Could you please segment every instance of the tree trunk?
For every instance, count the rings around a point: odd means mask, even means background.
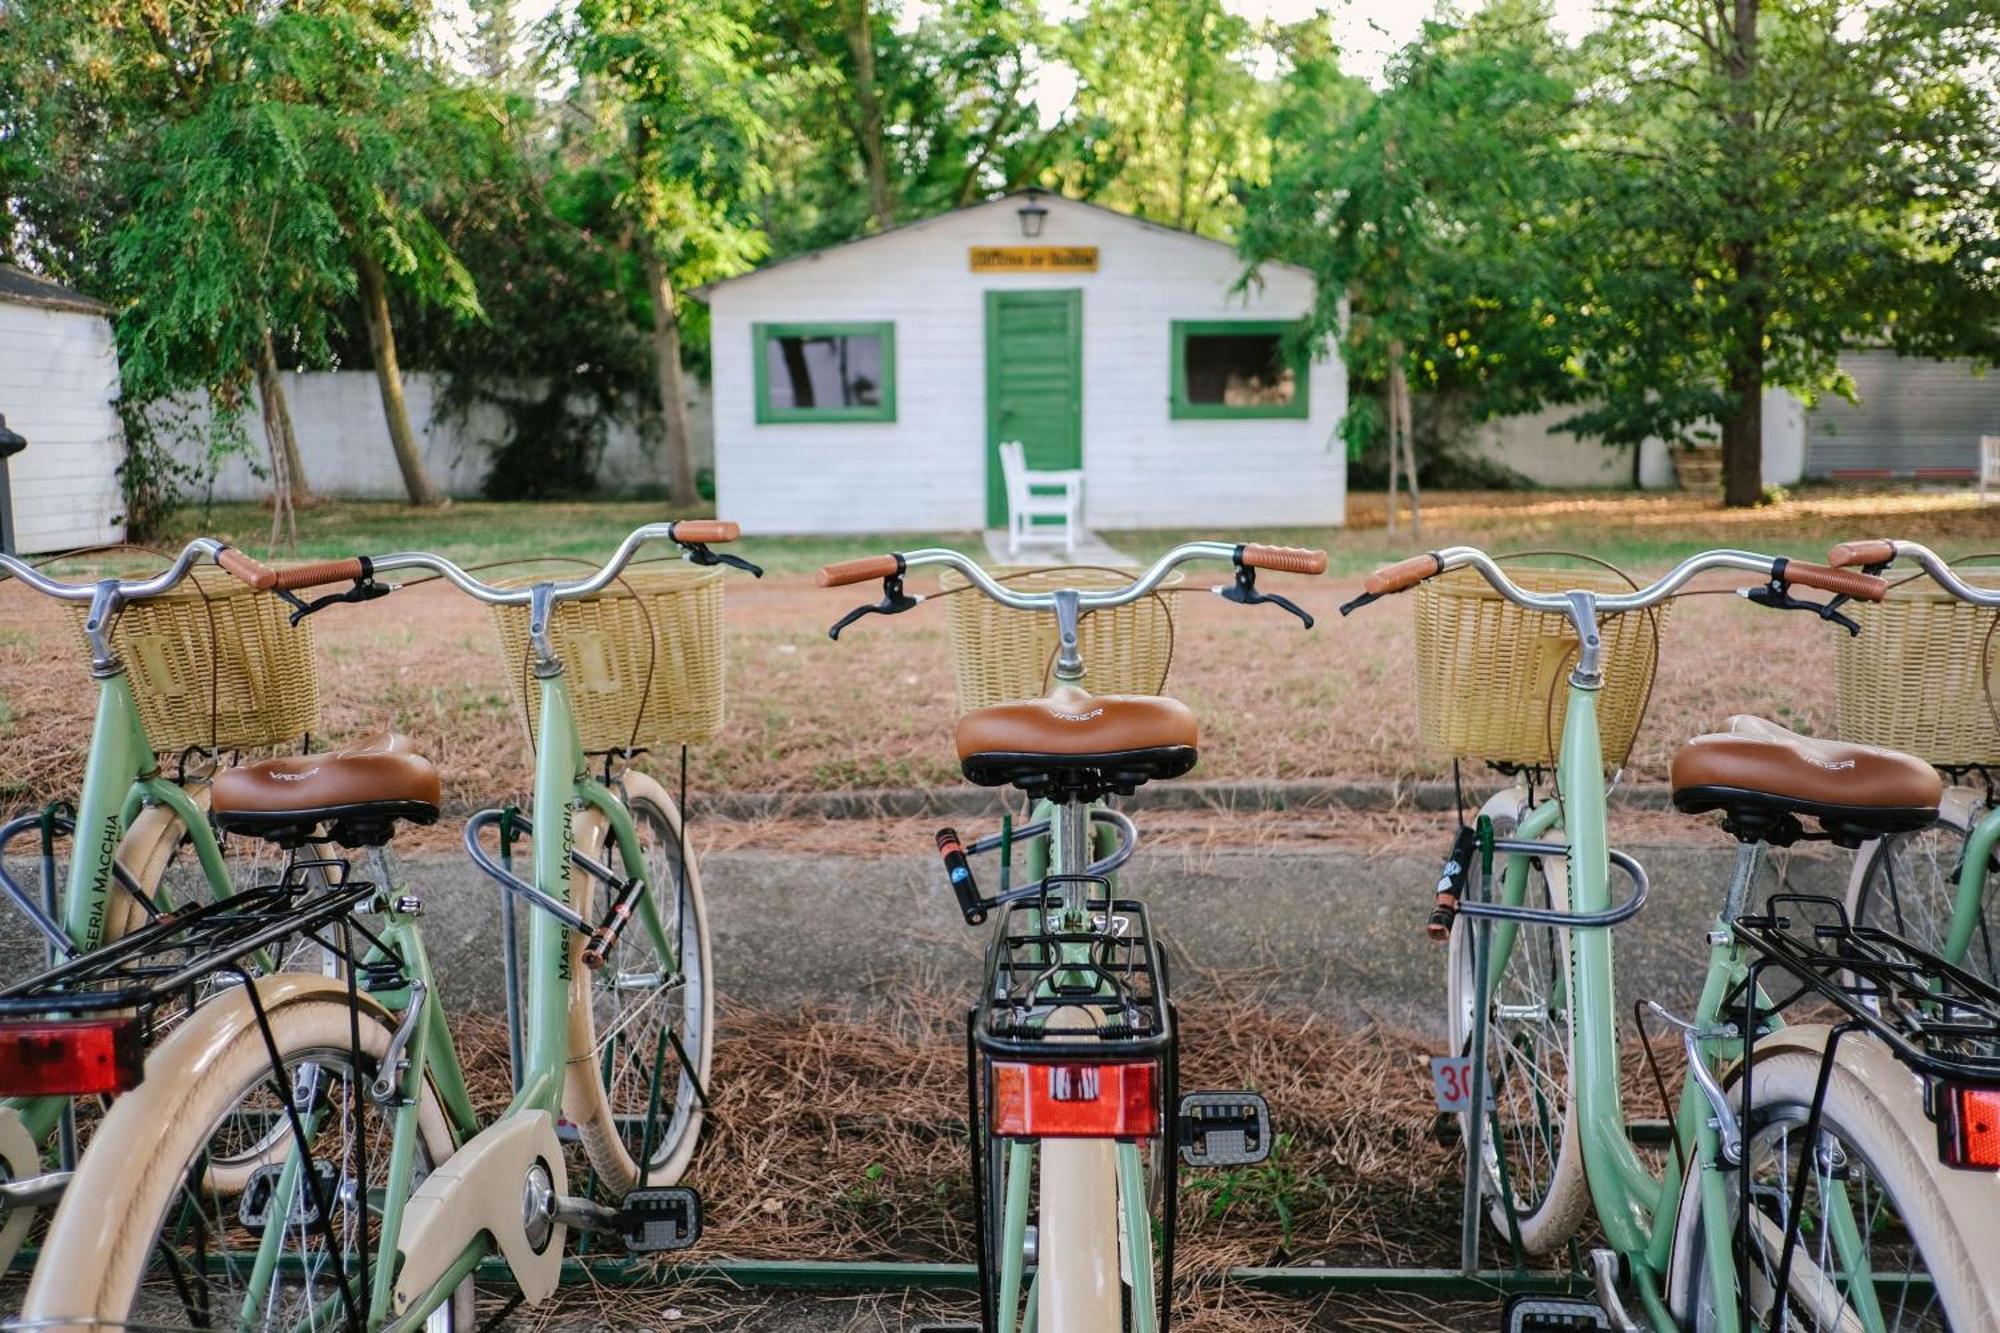
[[[420,450],[409,420],[386,293],[386,275],[374,256],[361,252],[355,258],[360,297],[386,421],[396,458],[411,504],[426,507],[439,505],[440,497],[423,466]]]
[[[263,336],[258,365],[258,382],[274,475],[282,468],[288,487],[290,505],[311,505],[314,499],[290,415],[271,333],[267,329]]]
[[[872,21],[870,0],[855,0],[847,12],[847,38],[854,65],[853,87],[859,114],[859,138],[869,185],[873,217],[879,229],[885,230],[895,225],[895,212],[889,186],[882,112],[875,82]]]
[[[1763,320],[1760,314],[1750,321],[1756,339],[1733,349],[1729,373],[1730,389],[1735,401],[1723,423],[1722,458],[1724,477],[1724,504],[1729,507],[1750,507],[1761,503],[1763,491],[1762,478],[1763,439],[1762,420],[1764,373],[1762,342]]]
[[[1399,403],[1400,428],[1399,432],[1403,453],[1406,481],[1410,497],[1412,539],[1420,543],[1422,539],[1421,501],[1418,471],[1414,451],[1413,406],[1404,361],[1399,356],[1392,367],[1392,389]]]
[[[685,402],[677,299],[671,277],[651,241],[642,230],[639,239],[649,293],[653,306],[653,338],[669,494],[674,503],[688,505],[697,501],[691,436]]]
[[[1761,210],[1757,181],[1753,177],[1740,181],[1740,189],[1723,192],[1738,231],[1725,248],[1733,271],[1731,302],[1740,312],[1737,336],[1727,353],[1727,386],[1734,402],[1723,424],[1724,503],[1728,507],[1751,507],[1762,501],[1762,408],[1768,301],[1763,288],[1760,236],[1753,228]],[[1758,127],[1754,92],[1759,60],[1758,25],[1761,0],[1734,0],[1731,37],[1724,51],[1724,65],[1730,84],[1729,130],[1735,142],[1732,157],[1737,164],[1754,163]]]

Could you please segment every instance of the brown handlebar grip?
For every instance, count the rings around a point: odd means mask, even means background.
[[[893,577],[903,571],[904,566],[900,555],[891,554],[859,558],[827,565],[816,573],[816,585],[825,588],[843,586],[879,578]]]
[[[276,571],[273,582],[269,585],[272,591],[287,591],[310,588],[333,583],[363,578],[366,571],[359,556],[344,559],[317,562],[289,567]]]
[[[675,541],[702,544],[713,544],[733,542],[740,538],[740,526],[733,521],[713,520],[684,520],[673,522],[671,535]]]
[[[1254,544],[1244,544],[1239,550],[1238,561],[1242,566],[1311,575],[1324,574],[1329,558],[1324,550]]]
[[[1871,602],[1881,601],[1887,589],[1886,581],[1878,577],[1847,569],[1831,568],[1806,562],[1790,561],[1785,564],[1781,580],[1788,584],[1795,584]]]
[[[1885,538],[1840,543],[1830,549],[1827,560],[1827,565],[1838,568],[1892,563],[1896,553],[1893,542]]]
[[[1398,562],[1381,567],[1369,574],[1364,582],[1365,591],[1375,597],[1401,592],[1441,572],[1443,568],[1442,559],[1434,552],[1410,557]]]
[[[279,576],[277,572],[236,547],[224,546],[216,555],[215,560],[217,565],[248,586],[259,591],[266,591],[275,587]]]

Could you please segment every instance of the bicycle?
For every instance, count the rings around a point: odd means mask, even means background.
[[[32,1327],[206,1327],[218,1317],[245,1327],[471,1328],[474,1270],[496,1256],[529,1303],[543,1301],[558,1283],[568,1230],[620,1236],[633,1253],[684,1249],[700,1235],[699,1196],[675,1183],[699,1132],[714,1031],[709,948],[698,883],[681,841],[678,810],[657,783],[630,769],[610,783],[589,776],[552,621],[561,608],[611,585],[646,541],[673,540],[693,563],[753,565],[709,548],[738,536],[733,523],[686,521],[637,528],[604,566],[582,579],[512,588],[489,586],[440,556],[413,551],[272,572],[234,549],[217,551],[218,562],[251,586],[283,594],[348,580],[348,590],[315,601],[370,600],[393,590],[376,577],[402,569],[428,569],[489,606],[527,606],[538,696],[534,815],[488,810],[469,821],[464,842],[476,863],[532,907],[519,1024],[524,1053],[509,1107],[487,1126],[477,1120],[421,936],[421,902],[389,883],[352,880],[344,863],[324,869],[348,900],[346,912],[318,923],[317,938],[350,963],[336,974],[249,976],[196,1011],[156,1048],[139,1083],[112,1104],[56,1213],[22,1313]],[[307,903],[300,863],[320,841],[382,841],[436,793],[436,771],[414,755],[327,759],[308,769],[249,765],[242,799],[217,791],[217,818],[292,848],[282,889]],[[109,976],[51,976],[16,998],[64,1013],[80,980],[104,991],[103,1007],[144,1002],[148,974],[112,964]],[[594,1174],[614,1202],[570,1194],[557,1114],[575,1122]],[[205,1163],[250,1139],[266,1158],[238,1194],[208,1187]],[[635,1124],[618,1060],[643,1024],[652,1061]],[[532,837],[533,880],[511,873],[509,833]],[[504,824],[500,860],[483,849],[481,831]],[[665,1082],[669,1046],[679,1071]]]
[[[2000,809],[1991,796],[1955,780],[1945,787],[1934,821],[1922,829],[1866,843],[1858,850],[1846,893],[1846,909],[1855,923],[1884,925],[1935,950],[1943,958],[1991,981],[2000,982],[2000,929],[1986,891],[1988,877],[2000,868],[1994,854],[2000,841]],[[1949,595],[1974,607],[2000,608],[2000,590],[1969,584],[1928,548],[1912,542],[1878,540],[1834,546],[1828,562],[1840,566],[1865,566],[1868,573],[1884,574],[1896,558],[1910,558]]]
[[[1988,1086],[2000,1075],[2000,994],[1943,964],[1955,993],[1887,1004],[1878,966],[1847,960],[1811,930],[1797,946],[1797,898],[1773,899],[1763,917],[1751,915],[1750,892],[1765,846],[1808,836],[1803,819],[1844,844],[1918,828],[1935,814],[1938,777],[1911,757],[1806,738],[1757,719],[1733,719],[1730,731],[1690,740],[1673,760],[1674,804],[1685,813],[1721,812],[1739,850],[1712,930],[1701,997],[1691,1020],[1653,1010],[1679,1030],[1688,1062],[1663,1166],[1649,1167],[1631,1143],[1622,1102],[1611,928],[1640,911],[1649,889],[1643,867],[1609,847],[1598,707],[1604,687],[1602,621],[1656,607],[1705,570],[1749,571],[1766,581],[1744,592],[1760,604],[1838,619],[1845,598],[1879,599],[1886,585],[1874,577],[1734,550],[1698,553],[1649,586],[1623,594],[1530,592],[1517,586],[1485,552],[1457,546],[1378,569],[1343,614],[1457,568],[1472,570],[1514,607],[1564,618],[1576,642],[1551,800],[1528,806],[1521,788],[1496,796],[1458,836],[1438,887],[1431,934],[1452,939],[1451,1054],[1469,1061],[1474,1101],[1460,1113],[1469,1155],[1467,1228],[1477,1227],[1477,1199],[1522,1252],[1549,1252],[1569,1240],[1582,1220],[1584,1190],[1607,1242],[1589,1255],[1596,1300],[1569,1303],[1578,1316],[1623,1330],[1934,1327],[1940,1306],[1957,1329],[2000,1327],[2000,1290],[1973,1269],[1981,1232],[1999,1219],[1989,1181],[1944,1168],[1925,1099]],[[1902,1043],[1842,1039],[1854,1029],[1886,1030],[1888,1012],[1925,1019],[1927,1005],[1980,1014],[1971,1057],[1956,1049],[1962,1033]],[[1786,952],[1822,985],[1766,993],[1771,957]],[[1836,1022],[1784,1025],[1780,1012],[1805,998],[1833,1007]],[[1824,605],[1792,596],[1794,585],[1834,594]],[[1610,872],[1617,867],[1632,891],[1614,902]],[[1933,1295],[1913,1312],[1906,1294],[1923,1288]]]
[[[82,782],[73,804],[58,803],[0,824],[0,852],[27,834],[40,837],[41,894],[26,889],[0,864],[0,890],[43,939],[49,966],[76,960],[155,925],[185,907],[223,899],[260,877],[261,853],[221,838],[209,815],[212,783],[231,784],[226,772],[165,774],[133,678],[112,631],[126,610],[171,595],[205,561],[219,561],[228,548],[213,539],[197,538],[153,577],[66,582],[1,552],[0,571],[42,596],[84,606],[83,631],[97,696]],[[57,1033],[38,1037],[16,1032],[0,1051],[0,1166],[7,1183],[0,1186],[0,1265],[11,1261],[40,1212],[61,1197],[79,1149],[73,1106],[117,1090],[76,1070]],[[160,635],[148,635],[147,691],[173,671]],[[308,641],[263,645],[289,668],[311,670]],[[253,1158],[221,1158],[209,1164],[212,1181],[240,1181],[255,1165]],[[235,734],[274,724],[253,707],[254,719],[235,718]],[[291,962],[265,946],[254,960],[264,971]],[[55,846],[65,836],[74,844],[67,867],[62,867]],[[155,1012],[150,1030],[163,1028],[178,1010]],[[359,746],[394,743],[385,734],[363,739]],[[53,1166],[44,1164],[44,1148],[56,1138]],[[192,848],[194,865],[183,870],[181,853]],[[199,992],[180,997],[192,1006]],[[297,710],[271,709],[294,718]]]
[[[1004,586],[968,557],[943,548],[846,561],[819,571],[823,588],[882,579],[883,599],[844,615],[829,631],[832,638],[865,614],[903,614],[926,599],[904,591],[910,570],[942,565],[1003,607],[1056,616],[1058,646],[1049,696],[972,709],[956,725],[956,747],[964,777],[979,786],[1019,788],[1036,804],[1030,823],[966,845],[949,828],[936,841],[962,918],[973,927],[995,918],[980,993],[967,1015],[968,1114],[982,1325],[990,1333],[1034,1327],[1044,1333],[1164,1333],[1170,1323],[1177,1186],[1171,1152],[1192,1165],[1248,1165],[1269,1156],[1271,1110],[1254,1091],[1180,1094],[1177,1082],[1178,1016],[1169,991],[1165,956],[1142,901],[1120,891],[1114,876],[1137,849],[1138,828],[1108,802],[1146,783],[1185,775],[1197,761],[1198,723],[1186,706],[1163,696],[1090,695],[1078,638],[1081,617],[1148,597],[1177,566],[1200,558],[1230,561],[1236,581],[1214,590],[1243,605],[1271,602],[1313,624],[1303,609],[1256,587],[1257,570],[1323,573],[1325,552],[1196,541],[1176,547],[1122,588],[1028,592]],[[1002,887],[991,897],[981,895],[969,857],[999,850]],[[1023,843],[1030,883],[1011,884],[1012,849]]]

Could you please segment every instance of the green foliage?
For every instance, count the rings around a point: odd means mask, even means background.
[[[1259,79],[1253,67],[1263,47],[1251,22],[1228,11],[1220,0],[1094,0],[1063,28],[1053,53],[1073,67],[1079,84],[1069,131],[1058,140],[1047,174],[1068,193],[1205,234],[1227,236],[1241,217],[1241,195],[1265,182],[1270,144],[1263,124],[1274,86]]]
[[[1575,95],[1544,13],[1530,4],[1495,3],[1459,26],[1435,21],[1391,66],[1389,87],[1376,96],[1340,73],[1323,35],[1304,34],[1294,50],[1295,68],[1269,121],[1275,147],[1269,188],[1251,195],[1241,243],[1252,263],[1281,259],[1309,266],[1319,285],[1308,337],[1339,345],[1351,371],[1370,380],[1385,378],[1391,352],[1399,344],[1416,391],[1449,389],[1468,395],[1475,417],[1524,408],[1574,391],[1565,371],[1568,278],[1544,259],[1548,238],[1570,224],[1571,156],[1566,146]]]
[[[1852,391],[1835,358],[1853,343],[1885,341],[1908,353],[2000,357],[2000,226],[1996,226],[1995,166],[2000,160],[2000,99],[1990,73],[2000,59],[2000,23],[1987,0],[1931,0],[1886,7],[1855,0],[1786,0],[1747,8],[1754,25],[1738,28],[1695,0],[1640,0],[1589,42],[1585,54],[1599,74],[1589,94],[1580,158],[1589,168],[1577,227],[1551,257],[1580,268],[1575,366],[1605,401],[1577,425],[1612,440],[1700,438],[1761,385],[1783,386],[1807,397]]]

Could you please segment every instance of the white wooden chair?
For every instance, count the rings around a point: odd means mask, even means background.
[[[1980,437],[1978,497],[1985,502],[1990,485],[2000,484],[2000,435],[1986,435]]]
[[[1066,555],[1073,554],[1076,537],[1082,525],[1083,474],[1082,470],[1036,471],[1027,469],[1023,443],[1005,440],[998,445],[1008,504],[1008,556],[1015,557],[1023,545],[1034,543],[1060,544]],[[1051,523],[1038,523],[1037,519],[1061,519],[1060,528]]]

